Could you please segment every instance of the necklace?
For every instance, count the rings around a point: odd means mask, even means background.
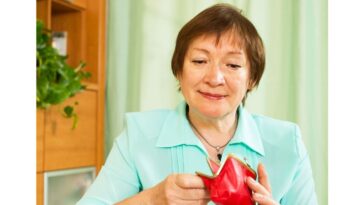
[[[199,132],[197,128],[193,125],[188,116],[188,115],[187,113],[187,118],[189,123],[192,127],[203,140],[210,146],[214,148],[217,152],[217,157],[220,162],[222,157],[222,151],[221,153],[222,148],[223,148],[230,142],[233,137],[235,133],[234,131],[234,133],[227,142],[223,145],[217,146],[213,145]]]

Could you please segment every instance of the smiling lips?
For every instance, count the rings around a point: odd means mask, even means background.
[[[203,97],[211,100],[220,100],[226,97],[228,95],[215,94],[206,92],[198,91]]]

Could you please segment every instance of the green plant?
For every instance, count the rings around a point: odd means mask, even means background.
[[[37,53],[36,51],[37,67],[36,71],[37,87],[36,96],[37,107],[45,109],[51,105],[60,104],[77,93],[85,89],[85,86],[81,84],[81,80],[85,78],[89,78],[91,74],[82,70],[86,64],[82,62],[75,68],[72,67],[66,63],[67,56],[63,56],[58,53],[57,49],[53,48],[51,44],[51,31],[44,28],[44,25],[41,21],[37,20],[36,33],[36,45]],[[73,118],[73,128],[76,127],[78,119],[77,115],[74,111],[73,106],[69,105],[63,109],[63,115],[68,118]]]

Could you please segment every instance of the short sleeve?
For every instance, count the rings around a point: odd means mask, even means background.
[[[125,130],[116,140],[108,156],[105,164],[100,171],[97,177],[91,186],[85,194],[77,204],[78,205],[100,205],[113,204],[138,193],[140,189],[140,185],[137,173],[131,156],[129,151],[130,149],[130,144],[128,136]]]
[[[291,185],[286,193],[283,197],[280,202],[283,205],[317,205],[317,200],[314,185],[314,181],[313,179],[309,156],[304,145],[299,128],[296,126],[296,146],[297,153],[299,157],[299,161],[295,169],[295,173]]]

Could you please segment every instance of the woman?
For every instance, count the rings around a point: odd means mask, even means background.
[[[243,106],[249,92],[258,85],[264,70],[265,60],[264,50],[262,41],[254,26],[234,7],[224,4],[217,4],[203,11],[186,24],[179,32],[172,61],[172,70],[180,85],[180,89],[185,99],[175,110],[156,110],[147,112],[126,114],[126,128],[117,139],[104,166],[93,184],[78,204],[205,204],[209,202],[209,195],[201,179],[194,172],[212,173],[206,160],[207,157],[217,162],[223,161],[230,152],[242,159],[246,159],[258,174],[258,181],[250,179],[246,182],[253,191],[253,200],[261,205],[282,204],[300,204],[304,205],[317,204],[309,158],[301,139],[299,128],[295,124],[248,113]]]

